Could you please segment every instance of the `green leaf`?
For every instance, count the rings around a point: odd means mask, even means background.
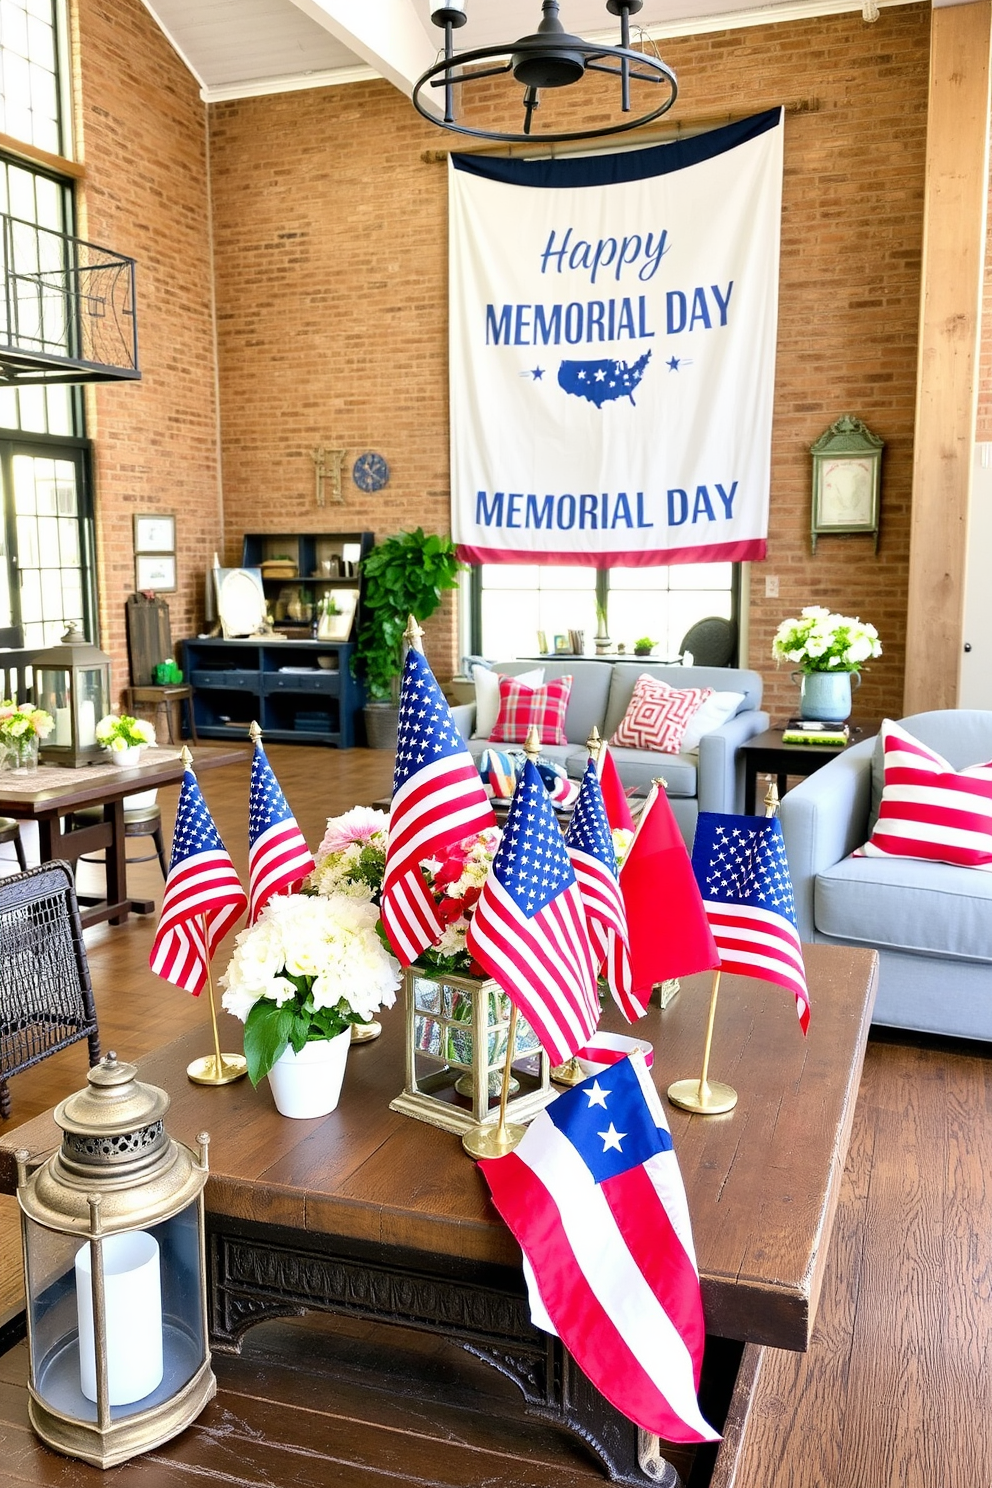
[[[244,1046],[249,1076],[254,1087],[258,1084],[285,1050],[290,1040],[290,1032],[296,1016],[296,1008],[292,1002],[288,1002],[279,1007],[267,999],[260,999],[252,1008],[245,1023]]]

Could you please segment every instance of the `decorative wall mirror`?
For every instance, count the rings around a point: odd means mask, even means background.
[[[266,607],[261,571],[256,568],[217,568],[213,569],[216,586],[217,609],[225,639],[244,638],[262,633],[265,627]]]
[[[874,549],[877,554],[880,499],[880,468],[884,441],[870,431],[862,421],[850,414],[837,420],[812,446],[813,476],[811,529],[812,550],[815,554],[818,536],[865,533],[874,535]]]

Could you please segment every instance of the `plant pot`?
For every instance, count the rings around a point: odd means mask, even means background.
[[[134,768],[139,766],[142,746],[135,745],[119,751],[112,750],[108,751],[111,763],[120,768]]]
[[[857,672],[796,672],[792,676],[801,678],[800,717],[813,721],[832,722],[840,723],[848,718],[852,710],[852,687],[860,686],[860,677]]]
[[[29,774],[37,772],[39,752],[39,736],[33,733],[6,740],[3,747],[4,754],[3,763],[5,768],[16,774]]]
[[[367,744],[369,748],[396,751],[399,706],[391,702],[370,702],[365,704],[363,714],[365,723]]]
[[[280,1114],[297,1119],[321,1117],[335,1110],[340,1096],[351,1039],[350,1027],[331,1039],[310,1040],[298,1055],[289,1045],[269,1072],[268,1078],[274,1102]]]

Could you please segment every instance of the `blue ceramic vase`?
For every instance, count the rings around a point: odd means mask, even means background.
[[[860,677],[857,672],[818,671],[793,673],[801,680],[800,704],[799,713],[803,719],[838,723],[848,719],[852,710],[852,689],[860,685]]]

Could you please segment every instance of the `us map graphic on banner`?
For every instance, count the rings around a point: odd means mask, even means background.
[[[782,110],[777,109],[690,139],[642,150],[540,162],[451,156],[449,171],[450,379],[452,530],[461,558],[474,562],[554,562],[603,566],[760,559],[766,550],[775,356],[782,179]]]

